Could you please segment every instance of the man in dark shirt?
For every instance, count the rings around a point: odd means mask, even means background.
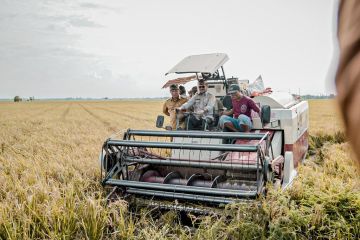
[[[251,112],[252,110],[260,114],[260,109],[252,99],[246,96],[241,92],[240,87],[236,84],[232,84],[229,89],[229,93],[231,94],[233,108],[229,110],[224,112],[219,121],[220,128],[226,131],[237,131],[246,132],[250,131],[252,127]]]

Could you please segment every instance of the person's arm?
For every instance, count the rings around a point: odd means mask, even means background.
[[[163,113],[168,116],[170,116],[169,111],[168,113],[168,108],[166,102],[163,104]]]
[[[251,99],[249,99],[249,105],[251,109],[259,114],[260,114],[260,109],[256,103]]]
[[[190,108],[195,102],[195,96],[197,95],[194,96],[189,100],[178,108],[181,110],[186,110]]]
[[[226,110],[222,113],[225,115],[232,116],[233,114],[233,109],[229,109],[231,110]]]

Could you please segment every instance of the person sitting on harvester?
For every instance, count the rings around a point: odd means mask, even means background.
[[[171,84],[170,87],[171,98],[167,99],[164,104],[163,107],[163,113],[168,116],[170,116],[170,120],[171,126],[173,130],[176,130],[176,119],[177,115],[176,112],[176,108],[177,108],[186,102],[187,102],[187,99],[180,96],[180,92],[178,86],[175,84]],[[183,120],[179,122],[179,125],[184,124],[183,122]]]
[[[220,128],[226,131],[231,131],[238,132],[236,131],[244,132],[249,132],[252,128],[251,109],[259,114],[260,113],[260,109],[252,99],[244,95],[240,88],[237,84],[231,84],[229,90],[232,100],[232,109],[225,111],[220,118],[219,123]]]
[[[180,85],[179,87],[180,95],[182,98],[186,98],[187,100],[186,90],[184,86]]]
[[[193,88],[188,91],[189,97],[190,98],[194,96],[197,92],[197,86],[193,86],[195,87],[191,87]]]
[[[214,106],[216,101],[215,96],[208,92],[207,91],[207,84],[205,80],[201,79],[198,82],[198,91],[189,101],[184,104],[178,109],[181,111],[187,110],[191,108],[193,109],[193,113],[188,116],[186,120],[188,130],[199,129],[203,128],[203,122],[205,121],[210,122],[214,120],[213,112]]]

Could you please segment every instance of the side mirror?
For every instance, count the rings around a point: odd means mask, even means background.
[[[156,127],[159,128],[163,128],[164,120],[164,116],[160,115],[158,115],[157,118],[156,123]]]
[[[263,105],[261,108],[261,121],[263,126],[269,123],[270,123],[271,119],[271,109],[269,105]]]

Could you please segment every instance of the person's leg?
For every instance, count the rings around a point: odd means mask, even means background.
[[[194,119],[195,117],[194,123],[196,124],[194,124],[196,127],[196,129],[200,129],[201,131],[203,128],[203,119],[197,119],[195,116]]]
[[[249,132],[252,128],[252,124],[251,119],[247,116],[243,114],[241,114],[240,116],[239,114],[238,121],[239,127],[241,132]]]
[[[194,128],[193,123],[193,117],[195,116],[191,115],[188,115],[185,119],[185,129],[188,130],[192,130]]]
[[[188,119],[189,117],[188,130],[192,130],[199,129],[199,126],[200,128],[202,124],[202,120],[200,119],[201,120],[197,119],[194,115],[190,115],[189,114]]]
[[[189,115],[187,118],[187,130],[193,130],[194,128],[194,117],[193,115]]]
[[[189,124],[190,116],[186,116],[184,120],[184,128],[185,130],[189,130]]]
[[[228,122],[224,123],[224,129],[225,129],[232,132],[238,132],[239,130],[235,128],[235,127],[232,122]]]
[[[251,129],[248,125],[244,124],[240,124],[240,132],[250,132]]]
[[[226,115],[222,115],[219,120],[218,124],[220,129],[224,129],[224,123],[229,122],[231,117]]]
[[[211,128],[214,121],[214,119],[208,116],[204,117],[202,119],[202,124],[201,129],[205,130],[209,130]]]
[[[238,120],[233,118],[229,116],[224,115],[220,117],[219,124],[219,125],[222,130],[223,128],[223,131],[239,131],[239,129]]]

